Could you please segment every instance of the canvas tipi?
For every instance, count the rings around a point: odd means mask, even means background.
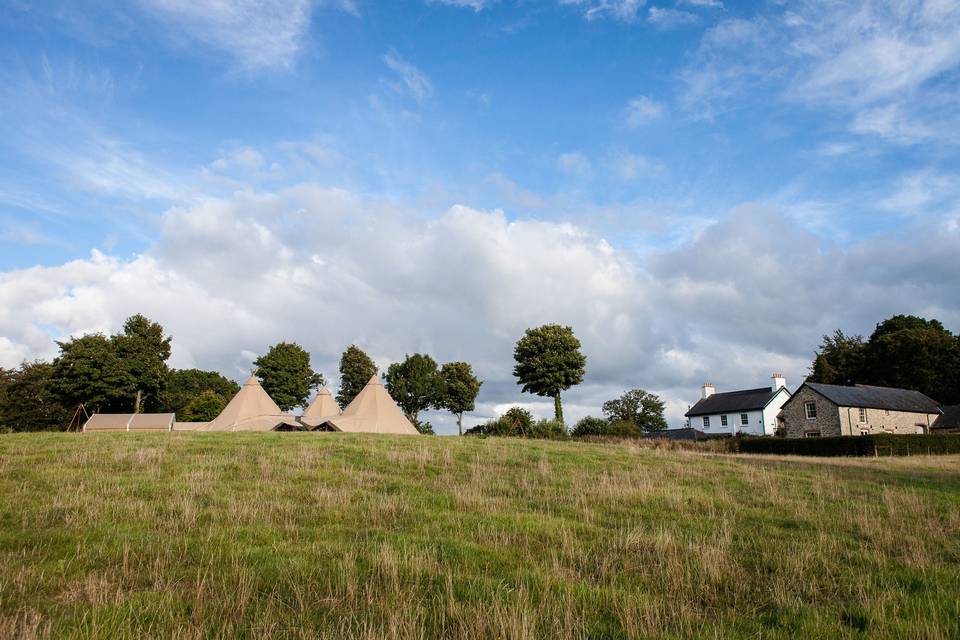
[[[269,396],[255,377],[251,376],[239,391],[214,420],[198,430],[207,431],[270,431],[285,426],[296,428],[300,427],[294,416],[282,412],[275,402]]]
[[[324,425],[337,431],[348,432],[356,432],[418,435],[419,433],[390,396],[379,380],[376,373],[355,398],[343,411],[341,415],[327,420]]]
[[[333,398],[329,390],[322,388],[318,392],[316,397],[306,409],[300,418],[300,422],[304,425],[310,428],[315,428],[321,425],[331,418],[340,416],[342,412],[339,406]]]

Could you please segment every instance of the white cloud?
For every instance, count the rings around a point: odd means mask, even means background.
[[[584,17],[588,20],[603,18],[609,18],[626,22],[632,22],[637,20],[646,0],[558,0],[560,5],[579,7],[583,12]]]
[[[789,10],[776,9],[749,19],[733,18],[720,22],[705,33],[699,47],[680,76],[686,87],[681,102],[694,116],[708,118],[743,101],[754,103],[770,91],[777,98],[836,113],[848,121],[851,132],[907,143],[934,139],[955,143],[960,98],[948,80],[960,67],[960,4],[938,0],[883,0],[869,3],[825,3],[810,1],[789,4]]]
[[[498,0],[427,0],[427,4],[437,4],[463,8],[468,8],[478,12],[493,5]]]
[[[184,44],[194,44],[225,53],[237,59],[243,67],[252,70],[290,67],[302,49],[302,42],[309,28],[313,4],[312,0],[220,0],[208,1],[186,0],[140,0],[141,4],[152,14],[169,25],[172,37],[185,40]],[[354,5],[348,3],[340,6],[347,10]]]
[[[419,69],[407,61],[396,52],[392,51],[384,55],[383,59],[385,64],[392,70],[399,74],[407,90],[414,99],[419,103],[423,102],[433,94],[433,87],[428,77]]]
[[[660,30],[668,30],[690,25],[695,24],[699,21],[699,17],[695,14],[687,11],[678,10],[670,8],[650,7],[648,14],[648,21]]]
[[[592,168],[590,160],[586,156],[579,152],[567,152],[560,154],[557,160],[558,167],[565,173],[572,175],[584,176],[590,173]]]
[[[639,96],[629,101],[624,111],[624,118],[627,126],[631,128],[637,128],[650,123],[662,117],[664,112],[664,108],[662,104],[646,96]]]
[[[677,4],[682,5],[700,8],[712,8],[716,9],[723,8],[724,4],[719,0],[678,0]]]
[[[55,355],[54,338],[83,332],[116,330],[126,316],[139,311],[161,322],[174,337],[173,365],[214,368],[240,379],[249,369],[251,355],[282,339],[295,339],[312,352],[315,366],[331,377],[342,348],[356,341],[382,364],[424,350],[441,360],[466,359],[474,364],[485,383],[478,415],[491,415],[495,407],[528,402],[546,416],[550,404],[520,393],[510,374],[513,343],[525,328],[550,321],[573,325],[589,359],[586,383],[567,394],[568,416],[575,419],[626,388],[643,387],[664,394],[674,425],[706,377],[725,388],[763,385],[772,371],[785,369],[794,385],[804,373],[820,335],[837,327],[862,332],[893,312],[930,313],[955,330],[960,324],[960,286],[953,264],[960,228],[923,222],[913,233],[864,240],[845,249],[832,249],[776,211],[760,206],[741,207],[677,248],[634,259],[574,224],[509,219],[501,212],[455,206],[433,220],[340,189],[304,184],[276,193],[245,192],[170,210],[164,217],[159,241],[144,254],[127,260],[98,253],[57,267],[38,267],[0,273],[0,366],[13,366],[22,359]]]
[[[210,164],[211,168],[220,171],[225,171],[233,169],[239,169],[245,171],[254,171],[258,170],[264,166],[265,160],[262,154],[258,151],[249,147],[242,147],[225,154]]]

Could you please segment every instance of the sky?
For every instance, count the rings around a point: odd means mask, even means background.
[[[953,332],[960,328],[960,4],[950,0],[851,2],[673,0],[139,0],[108,2],[6,0],[0,14],[0,367],[56,357],[56,340],[95,331],[114,332],[135,312],[159,321],[175,339],[171,366],[213,369],[243,381],[257,355],[279,340],[299,342],[335,390],[339,354],[354,342],[383,367],[417,351],[441,361],[468,360],[484,382],[471,425],[519,404],[546,418],[553,402],[521,392],[512,375],[514,344],[527,327],[556,322],[573,327],[588,361],[584,383],[564,394],[567,420],[599,414],[602,403],[633,387],[653,391],[665,399],[670,426],[677,426],[707,380],[719,391],[768,386],[772,372],[783,372],[791,389],[803,380],[821,336],[836,329],[868,335],[877,322],[898,312],[938,318]],[[430,413],[427,417],[443,434],[456,430],[448,414]]]

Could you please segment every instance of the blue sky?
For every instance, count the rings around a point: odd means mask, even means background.
[[[584,413],[615,389],[642,386],[659,390],[674,403],[672,418],[702,376],[758,387],[760,372],[779,367],[799,377],[820,334],[838,326],[865,333],[890,311],[932,314],[960,329],[956,292],[960,186],[960,10],[954,3],[930,0],[861,3],[598,0],[268,1],[141,0],[124,4],[14,1],[0,7],[0,110],[0,290],[5,304],[24,310],[0,322],[0,364],[53,355],[51,338],[91,330],[109,330],[146,304],[182,337],[181,364],[218,368],[236,377],[274,333],[306,343],[329,378],[342,342],[366,342],[384,362],[429,347],[441,358],[488,359],[489,411],[519,400],[505,364],[496,360],[527,322],[564,321],[584,325],[585,343],[600,354],[624,352],[646,364],[600,362],[580,400]],[[233,247],[266,261],[280,304],[302,304],[303,291],[324,291],[347,326],[321,341],[310,324],[274,323],[264,335],[256,308],[236,301],[264,289],[235,286]],[[250,324],[213,349],[190,322],[123,289],[128,272],[149,268],[154,297],[219,299]],[[395,327],[376,323],[349,302],[360,286],[379,292],[369,302],[417,300]],[[394,262],[373,273],[344,259],[393,241],[366,265],[395,250],[409,276],[381,286],[384,270],[404,271]],[[843,285],[824,309],[792,312],[796,288],[817,291],[827,279]],[[485,310],[487,322],[473,328],[431,277],[449,270],[449,291],[468,290],[465,307]],[[463,254],[437,266],[423,252],[432,236],[439,247],[460,241]],[[537,278],[565,258],[553,301],[538,299],[554,284]],[[539,244],[530,229],[567,247],[557,255],[530,247]],[[580,310],[554,303],[562,294],[578,299]],[[503,309],[501,299],[514,299],[533,310]],[[626,350],[604,342],[611,333],[630,343]]]

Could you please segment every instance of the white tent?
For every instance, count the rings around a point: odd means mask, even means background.
[[[83,432],[124,432],[153,431],[168,432],[173,430],[175,415],[171,413],[105,414],[97,413],[90,417],[83,426]]]
[[[282,412],[273,400],[266,392],[255,377],[251,376],[245,383],[241,389],[214,420],[195,430],[202,431],[270,431],[285,426],[301,428],[294,416]]]
[[[332,396],[329,390],[322,388],[318,392],[316,397],[307,408],[300,418],[300,422],[310,428],[315,428],[326,422],[330,418],[336,417],[341,415],[341,409]]]
[[[390,396],[375,374],[349,405],[345,408],[340,416],[327,419],[323,424],[337,431],[348,432],[403,434],[419,435],[419,433]]]

